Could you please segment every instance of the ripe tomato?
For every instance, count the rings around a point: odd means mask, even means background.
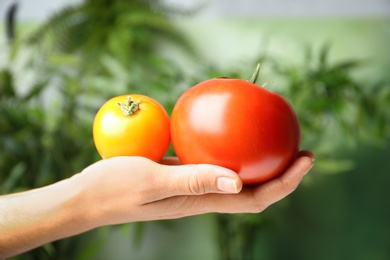
[[[170,144],[170,124],[168,115],[163,106],[155,100],[149,97],[141,95],[132,94],[130,95],[124,95],[115,97],[109,100],[100,108],[95,117],[93,125],[93,137],[97,150],[102,158],[104,159],[116,156],[142,156],[158,162],[163,158]]]
[[[171,135],[173,147],[178,157],[182,163],[191,164],[209,163],[230,168],[239,174],[244,184],[253,184],[267,181],[282,173],[295,159],[299,149],[300,141],[300,133],[299,122],[293,109],[287,101],[281,96],[246,80],[236,79],[216,78],[202,82],[187,90],[177,101],[171,115]]]

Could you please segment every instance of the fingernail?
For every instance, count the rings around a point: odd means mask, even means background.
[[[312,164],[309,169],[308,169],[304,175],[305,175],[313,168],[314,164]]]
[[[313,162],[315,161],[315,157],[313,153],[311,151],[307,150],[303,150],[298,153],[302,156],[306,156],[311,158]]]
[[[230,178],[224,177],[219,177],[217,181],[217,186],[218,190],[223,191],[221,192],[233,193],[237,193],[238,191],[237,184],[235,180]]]

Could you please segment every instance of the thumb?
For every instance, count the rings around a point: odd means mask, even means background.
[[[170,195],[200,195],[210,193],[237,193],[241,191],[242,187],[242,182],[237,173],[224,167],[206,164],[199,164],[197,165],[189,165],[171,166],[163,165],[164,171],[167,174],[163,174],[165,181],[166,188],[170,188],[173,194]]]

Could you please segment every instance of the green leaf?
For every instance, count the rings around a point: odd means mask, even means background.
[[[57,252],[56,253],[56,249],[53,244],[54,243],[48,243],[44,245],[43,246],[44,249],[48,255],[53,257],[54,256],[55,256]]]
[[[42,91],[46,88],[47,84],[47,82],[40,82],[42,83],[35,84],[30,90],[27,94],[26,93],[22,99],[22,102],[26,102],[42,94]]]
[[[138,246],[141,244],[144,232],[146,226],[145,222],[139,222],[135,223],[134,240],[135,245],[139,245]]]
[[[328,174],[334,174],[348,171],[353,169],[355,164],[353,160],[341,159],[323,159],[321,160],[316,160],[315,165],[316,163],[316,168],[323,173]]]
[[[8,178],[5,181],[2,189],[5,194],[9,193],[16,189],[18,181],[21,179],[26,171],[26,166],[24,162],[20,162],[14,166],[9,174]]]
[[[331,46],[330,42],[325,42],[321,47],[319,55],[319,66],[321,69],[325,69],[327,67],[328,63],[328,58]]]
[[[99,251],[103,245],[110,229],[110,227],[101,227],[96,230],[92,231],[93,233],[94,231],[94,236],[92,240],[90,240],[88,244],[84,247],[83,248],[75,258],[78,260],[89,259],[94,259],[96,255]]]
[[[129,74],[130,74],[123,66],[120,62],[113,57],[107,54],[107,55],[102,56],[101,63],[106,70],[107,70],[110,75],[118,81],[124,83],[129,81]]]
[[[357,68],[362,65],[362,61],[358,60],[345,60],[347,61],[342,61],[332,66],[330,70],[331,73],[336,73],[347,72],[356,68]]]
[[[13,77],[10,71],[6,70],[0,70],[0,98],[7,97],[15,97],[16,94],[14,88],[14,84]]]

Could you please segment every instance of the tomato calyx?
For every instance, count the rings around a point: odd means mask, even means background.
[[[250,82],[254,84],[256,84],[256,80],[257,81],[260,70],[260,63],[258,63],[256,67],[255,71],[252,75],[249,81]],[[229,77],[223,76],[218,76],[220,77],[216,77],[216,79],[229,79]]]
[[[258,63],[256,67],[255,71],[252,76],[250,80],[248,81],[254,84],[256,84],[256,80],[257,81],[260,70],[260,63]],[[264,88],[269,84],[273,83],[271,82],[273,81],[268,81],[261,85],[263,86],[260,87]]]
[[[124,116],[131,116],[135,114],[139,109],[139,102],[134,100],[133,100],[131,96],[128,96],[125,103],[119,102],[118,105],[119,105],[122,112]]]
[[[251,79],[249,81],[254,84],[256,84],[256,80],[257,81],[260,70],[260,63],[258,63],[256,67],[255,71],[251,77]]]

